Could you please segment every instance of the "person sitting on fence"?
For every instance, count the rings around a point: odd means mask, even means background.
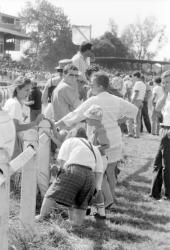
[[[43,115],[41,114],[33,121],[29,123],[25,123],[24,105],[23,104],[24,101],[27,100],[31,87],[31,80],[27,78],[25,78],[19,77],[14,83],[14,88],[13,97],[8,99],[5,103],[3,109],[7,111],[10,116],[13,120],[15,124],[16,130],[16,136],[15,149],[12,158],[14,158],[19,155],[22,151],[23,145],[22,146],[23,140],[22,142],[23,135],[23,131],[25,131],[31,128],[36,127],[43,118]]]
[[[82,134],[78,130],[75,137],[67,138],[63,143],[59,151],[58,157],[58,161],[60,164],[60,170],[57,177],[49,188],[46,194],[41,207],[40,215],[36,216],[36,220],[38,221],[46,216],[48,216],[57,205],[56,203],[66,206],[68,209],[70,222],[74,225],[80,225],[82,224],[86,214],[86,210],[94,194],[95,189],[100,190],[101,179],[103,175],[103,165],[101,155],[97,147],[88,142],[86,138],[86,133],[82,139]]]

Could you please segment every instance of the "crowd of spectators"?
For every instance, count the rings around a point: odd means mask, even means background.
[[[42,219],[50,213],[53,207],[63,205],[68,207],[70,221],[74,224],[81,225],[88,210],[91,205],[96,206],[96,219],[105,219],[106,215],[105,210],[114,208],[116,196],[115,192],[120,163],[124,161],[125,153],[123,138],[125,134],[135,140],[139,138],[145,130],[155,136],[159,136],[162,120],[165,115],[160,108],[156,108],[160,99],[165,96],[164,86],[161,82],[164,78],[168,78],[170,74],[166,74],[163,78],[157,77],[151,78],[138,71],[134,72],[108,72],[97,65],[90,64],[89,57],[94,57],[91,43],[83,43],[78,52],[72,59],[61,60],[54,75],[44,72],[39,72],[21,68],[16,68],[13,63],[1,67],[1,76],[11,78],[14,88],[13,95],[5,103],[3,108],[13,120],[16,128],[16,143],[13,158],[22,150],[22,142],[23,132],[33,127],[36,127],[43,118],[49,119],[51,126],[51,134],[46,133],[50,138],[52,142],[51,152],[53,159],[50,166],[46,166],[49,171],[52,164],[55,164],[56,170],[56,175],[52,184],[46,182],[44,186],[48,187],[43,196],[43,201],[40,213],[36,218],[38,220]],[[156,190],[157,184],[161,171],[164,171],[166,189],[165,197],[170,200],[169,185],[166,181],[170,171],[167,163],[163,166],[159,163],[157,169],[159,173],[156,178],[152,190],[152,197],[160,198],[160,188]],[[38,87],[38,82],[43,75],[46,82],[42,91]],[[166,135],[169,140],[169,125],[166,124]],[[165,102],[168,98],[168,94],[169,89],[167,87]],[[162,146],[167,149],[167,141]],[[29,112],[25,113],[24,106]],[[165,160],[169,160],[168,154]],[[163,184],[159,182],[159,187]]]

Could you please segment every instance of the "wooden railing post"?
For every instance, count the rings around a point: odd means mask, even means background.
[[[10,191],[10,186],[9,167],[9,156],[6,150],[0,148],[0,249],[3,250],[8,250],[8,227],[9,213],[9,209]]]
[[[33,228],[34,227],[34,223],[36,204],[36,200],[37,180],[37,152],[36,154],[38,147],[38,135],[37,131],[32,129],[32,130],[27,131],[24,136],[24,148],[26,148],[30,146],[35,150],[34,154],[27,164],[22,168],[21,189],[20,210],[20,216],[21,226]]]
[[[37,158],[38,164],[38,170],[37,181],[38,187],[43,198],[49,186],[50,178],[50,165],[49,167],[50,161],[50,147],[51,143],[50,138],[43,132],[46,131],[50,132],[50,128],[51,126],[49,121],[48,120],[44,120],[40,122],[39,127],[39,145]]]

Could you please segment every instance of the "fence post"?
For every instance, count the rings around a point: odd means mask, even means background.
[[[37,180],[37,156],[36,152],[35,153],[26,165],[22,168],[21,189],[20,210],[20,219],[21,227],[25,227],[29,229],[33,229],[34,225],[35,212],[36,206],[36,200]],[[27,146],[32,146],[34,149],[36,151],[38,146],[38,134],[36,130],[29,130],[24,136],[24,148],[29,147]]]
[[[8,250],[8,228],[9,212],[10,192],[10,186],[9,167],[9,157],[7,151],[2,148],[0,148],[0,249],[3,250]]]
[[[50,132],[51,123],[47,120],[44,120],[40,122],[39,127],[39,145],[37,158],[38,164],[38,172],[37,181],[38,187],[43,198],[49,186],[50,178],[50,165],[49,167],[50,161],[50,147],[51,143],[50,138],[43,132],[45,131]]]

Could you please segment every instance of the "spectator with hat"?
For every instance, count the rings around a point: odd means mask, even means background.
[[[80,103],[78,87],[78,82],[77,82],[79,75],[78,69],[72,64],[69,64],[64,67],[63,72],[63,78],[55,89],[53,93],[52,100],[52,105],[54,113],[54,120],[57,121],[61,119],[64,116],[75,109]]]
[[[52,108],[51,101],[52,94],[55,88],[59,83],[62,79],[63,73],[64,62],[63,64],[62,60],[60,61],[59,62],[59,66],[56,67],[57,75],[50,77],[46,83],[46,84],[42,93],[42,97],[41,100],[44,107],[44,112],[43,112],[46,118],[53,119],[53,112]]]

